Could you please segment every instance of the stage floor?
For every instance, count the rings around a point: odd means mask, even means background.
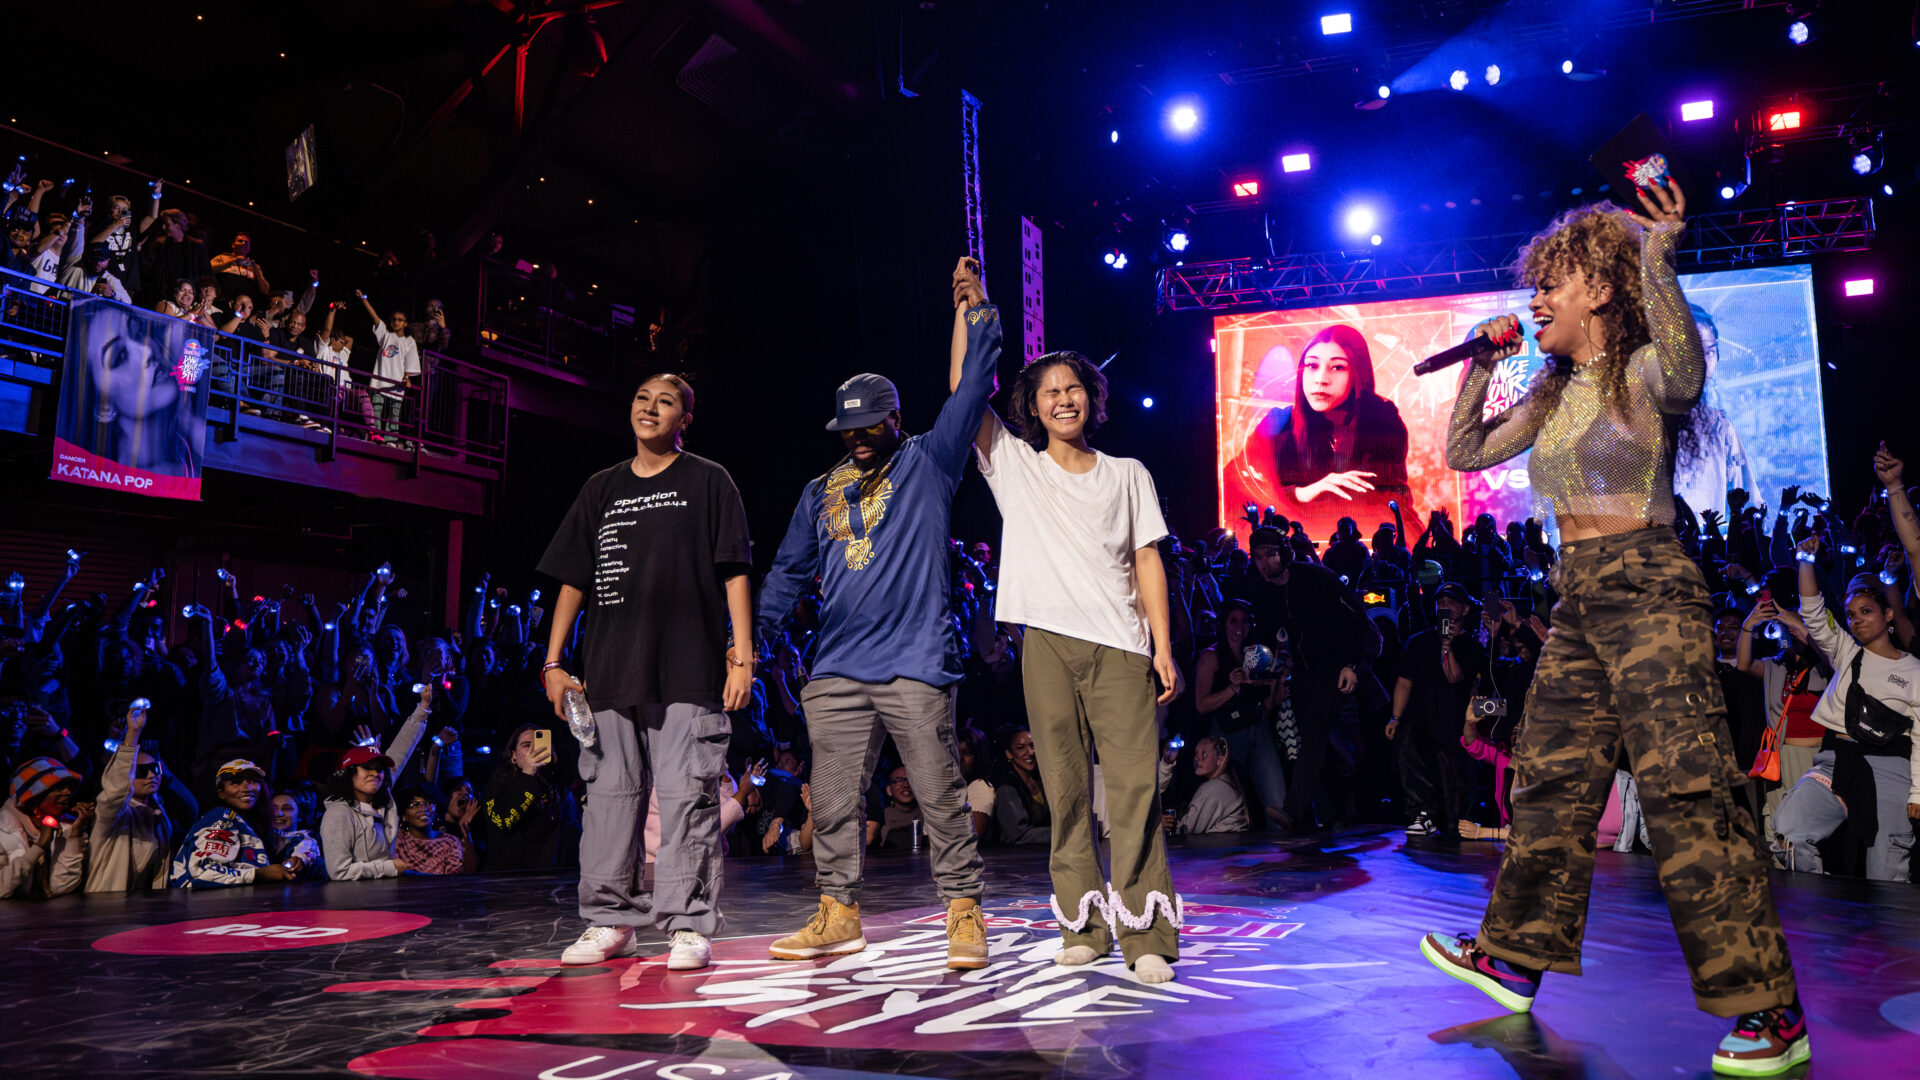
[[[942,926],[924,854],[879,855],[870,861],[865,906],[868,952],[797,965],[767,961],[765,944],[803,924],[815,902],[810,859],[728,861],[723,907],[731,921],[705,972],[666,973],[662,945],[600,967],[559,969],[558,954],[579,932],[572,879],[553,875],[404,880],[6,903],[0,969],[11,1000],[0,1057],[13,1077],[283,1076],[719,1080],[913,1075],[935,1077],[1702,1077],[1725,1022],[1697,1013],[1650,858],[1601,852],[1583,978],[1549,976],[1532,1016],[1514,1016],[1430,967],[1416,947],[1424,930],[1474,930],[1499,856],[1494,844],[1409,844],[1397,833],[1367,828],[1316,841],[1176,843],[1172,870],[1187,904],[1178,982],[1153,988],[1134,982],[1117,956],[1080,970],[1056,967],[1044,851],[996,849],[987,858],[992,965],[976,973],[946,972]],[[1782,874],[1774,878],[1814,1036],[1813,1077],[1920,1076],[1920,893],[1910,887]]]

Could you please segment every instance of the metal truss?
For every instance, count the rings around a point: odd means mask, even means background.
[[[1357,298],[1376,299],[1509,286],[1514,259],[1530,234],[1515,234],[1263,259],[1245,258],[1192,263],[1160,269],[1156,278],[1159,311],[1216,311],[1297,306],[1332,299]],[[1694,216],[1677,258],[1682,272],[1806,258],[1815,255],[1868,249],[1875,235],[1871,198],[1848,197]]]
[[[984,267],[984,210],[979,161],[979,116],[982,103],[969,92],[961,90],[961,101],[964,201],[965,206],[968,253],[980,267]]]

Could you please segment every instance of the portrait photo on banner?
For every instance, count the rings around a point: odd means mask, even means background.
[[[160,497],[199,499],[215,332],[187,321],[92,296],[80,296],[71,303],[56,425],[52,477],[69,482]]]
[[[1525,520],[1534,511],[1526,453],[1487,470],[1459,474],[1446,465],[1447,430],[1463,369],[1456,367],[1422,377],[1411,374],[1418,360],[1464,341],[1478,322],[1503,314],[1519,314],[1527,334],[1523,351],[1497,366],[1482,419],[1511,408],[1527,393],[1541,364],[1524,290],[1499,291],[1217,316],[1214,320],[1220,524],[1248,538],[1243,506],[1273,507],[1323,544],[1343,518],[1352,518],[1363,538],[1392,521],[1397,503],[1411,546],[1434,511],[1446,511],[1457,533],[1484,512],[1502,523]],[[1724,515],[1730,487],[1762,495],[1790,484],[1829,491],[1811,277],[1807,266],[1789,266],[1682,275],[1709,366],[1706,390],[1691,414],[1671,418],[1676,490],[1695,514],[1711,508]]]

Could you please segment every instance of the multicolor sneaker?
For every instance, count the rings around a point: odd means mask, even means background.
[[[1527,970],[1490,956],[1478,948],[1473,937],[1462,935],[1449,936],[1430,932],[1421,941],[1421,951],[1431,963],[1447,974],[1480,990],[1516,1014],[1530,1011],[1541,980],[1541,973]]]
[[[1732,1032],[1723,1039],[1711,1060],[1714,1073],[1737,1076],[1769,1076],[1778,1074],[1810,1059],[1810,1038],[1802,1009],[1797,1004],[1745,1014],[1738,1018]]]

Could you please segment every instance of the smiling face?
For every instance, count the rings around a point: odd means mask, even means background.
[[[1315,412],[1324,412],[1342,407],[1348,403],[1352,386],[1352,363],[1345,349],[1335,341],[1324,341],[1310,347],[1302,359],[1300,376],[1306,401]]]
[[[275,830],[284,833],[297,828],[298,818],[298,802],[290,795],[282,793],[274,796],[271,802],[271,824]]]
[[[183,280],[178,283],[173,295],[172,300],[176,307],[183,309],[188,309],[194,306],[195,290],[191,282]]]
[[[252,809],[258,801],[262,790],[262,781],[252,774],[243,774],[238,776],[230,776],[220,779],[216,786],[216,796],[221,803],[243,813]]]
[[[637,389],[631,403],[630,416],[631,428],[636,439],[651,446],[669,445],[677,449],[681,435],[690,424],[691,420],[681,389],[671,381],[655,378],[646,382]]]
[[[1088,390],[1073,366],[1066,363],[1054,363],[1041,375],[1035,392],[1035,408],[1042,426],[1052,441],[1077,442],[1084,437],[1090,417],[1090,399]]]
[[[1605,346],[1597,327],[1582,328],[1581,321],[1612,298],[1612,286],[1604,283],[1591,289],[1587,277],[1578,267],[1566,267],[1541,279],[1528,306],[1537,327],[1536,340],[1541,353],[1556,356],[1571,357],[1584,348],[1600,350]]]
[[[431,799],[423,795],[414,795],[408,799],[407,803],[402,809],[403,824],[408,828],[425,831],[431,827],[436,807]]]
[[[886,790],[888,796],[894,804],[909,807],[915,805],[915,801],[907,771],[903,766],[892,770]]]
[[[1006,756],[1011,763],[1022,772],[1034,772],[1037,767],[1037,759],[1031,734],[1025,730],[1015,734],[1008,744]]]

